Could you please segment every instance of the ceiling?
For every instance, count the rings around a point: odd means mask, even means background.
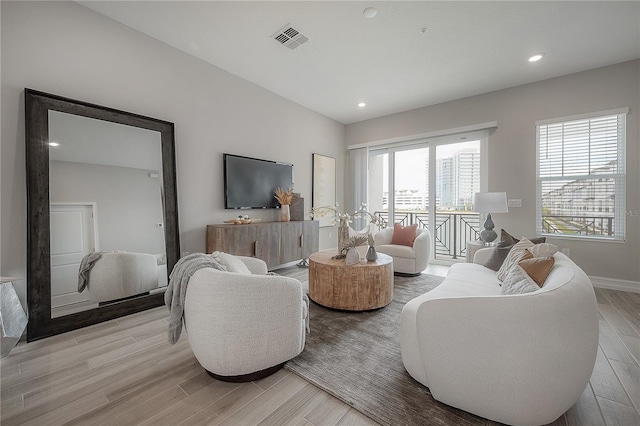
[[[80,1],[83,5],[150,36],[319,113],[346,124],[635,59],[640,57],[640,1],[560,1],[467,1],[389,1],[385,2],[335,1],[246,2],[240,1]],[[270,37],[288,23],[310,40],[292,51]],[[526,59],[538,51],[545,54],[541,62],[529,63]],[[366,7],[376,7],[376,17],[367,18],[362,14]],[[363,108],[356,106],[360,101],[367,104]]]

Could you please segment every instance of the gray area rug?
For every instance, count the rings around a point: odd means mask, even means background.
[[[383,425],[471,425],[486,424],[486,420],[434,400],[428,389],[411,378],[403,366],[400,349],[400,314],[405,303],[442,283],[443,277],[423,274],[417,277],[394,277],[394,300],[385,308],[368,312],[346,312],[329,309],[311,302],[310,311],[310,332],[307,336],[305,350],[297,357],[287,363],[285,367]]]

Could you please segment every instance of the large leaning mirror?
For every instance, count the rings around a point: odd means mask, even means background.
[[[172,123],[32,90],[25,89],[28,216],[27,301],[30,316],[27,331],[28,342],[161,305],[168,280],[168,274],[179,257],[179,246],[174,147],[174,128]]]

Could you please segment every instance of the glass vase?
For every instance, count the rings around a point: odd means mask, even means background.
[[[349,227],[348,225],[344,225],[340,224],[338,228],[338,255],[345,255],[347,247],[344,246],[349,238]]]

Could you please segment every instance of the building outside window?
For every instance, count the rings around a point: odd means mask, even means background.
[[[537,165],[537,229],[539,234],[583,238],[595,238],[611,240],[625,240],[625,202],[626,198],[625,181],[625,143],[626,109],[617,110],[546,121],[536,123],[538,160]]]

